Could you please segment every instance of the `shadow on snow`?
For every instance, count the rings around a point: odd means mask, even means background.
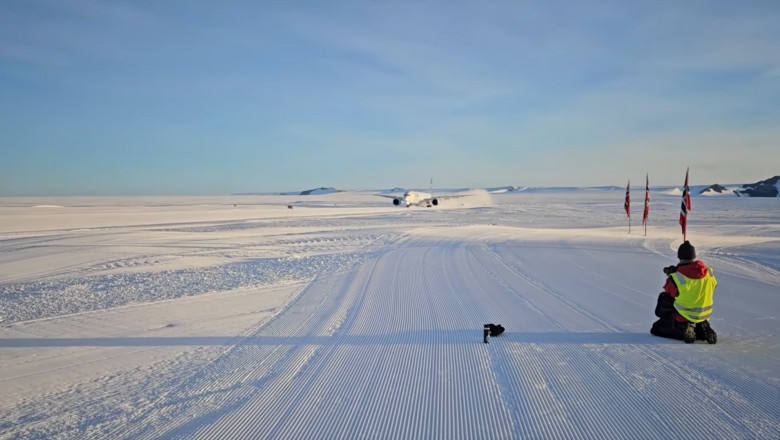
[[[136,337],[36,338],[0,338],[0,348],[69,347],[138,347],[171,346],[224,346],[243,345],[247,346],[308,345],[330,346],[335,345],[370,346],[379,345],[451,345],[477,343],[483,344],[481,329],[475,330],[429,331],[422,330],[389,334],[338,335],[328,336],[253,336],[247,337],[213,336]],[[678,342],[655,337],[647,333],[587,332],[508,332],[496,338],[491,338],[491,344],[516,343],[514,344],[636,344],[653,345]]]

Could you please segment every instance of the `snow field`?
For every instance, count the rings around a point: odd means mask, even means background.
[[[645,237],[637,225],[630,236],[621,224],[622,194],[495,194],[495,205],[470,209],[354,211],[346,194],[341,210],[328,208],[328,215],[199,222],[180,219],[94,230],[61,230],[56,242],[40,242],[33,232],[0,235],[0,275],[31,265],[25,272],[0,279],[0,302],[7,320],[0,329],[0,439],[24,438],[137,439],[168,438],[476,438],[557,439],[779,438],[780,347],[776,345],[780,248],[775,204],[740,204],[743,200],[694,199],[697,218],[689,227],[701,258],[714,267],[719,283],[712,322],[720,337],[717,345],[666,340],[648,334],[656,297],[663,282],[662,267],[672,263],[680,229],[658,223]],[[482,344],[482,324],[503,323],[507,333]],[[660,217],[675,217],[675,198],[651,212]],[[42,256],[51,267],[36,266]],[[603,214],[613,203],[615,214]]]

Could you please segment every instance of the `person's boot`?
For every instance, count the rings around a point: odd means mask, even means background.
[[[707,319],[698,324],[698,326],[703,337],[702,339],[706,340],[710,344],[717,344],[717,334],[711,327]]]
[[[659,329],[662,322],[662,320],[660,319],[653,323],[651,327],[650,332],[652,335],[661,337],[664,335],[663,334]]]
[[[695,327],[695,323],[690,322],[685,326],[683,336],[683,341],[686,343],[692,343],[694,342],[696,338]]]

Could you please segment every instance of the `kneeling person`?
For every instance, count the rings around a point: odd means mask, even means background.
[[[679,261],[677,265],[665,267],[663,271],[668,276],[664,286],[664,291],[659,294],[655,313],[660,319],[655,322],[651,329],[651,334],[658,336],[682,340],[690,344],[697,339],[704,340],[713,345],[717,342],[717,334],[710,326],[708,320],[713,308],[713,294],[717,284],[711,267],[696,259],[695,247],[686,240],[678,249],[678,257]]]

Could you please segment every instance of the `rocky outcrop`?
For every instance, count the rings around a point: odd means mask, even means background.
[[[743,185],[743,189],[739,190],[739,193],[748,195],[752,197],[777,197],[780,192],[778,189],[778,185],[780,181],[780,176],[775,176],[769,179],[752,184],[747,184]]]
[[[725,192],[731,193],[731,190],[728,189],[718,184],[715,184],[711,186],[700,191],[700,194],[703,194],[713,192],[719,193],[721,194]]]
[[[305,195],[326,194],[330,194],[340,192],[342,192],[334,188],[330,187],[321,187],[315,189],[305,190],[300,193],[300,195]]]

